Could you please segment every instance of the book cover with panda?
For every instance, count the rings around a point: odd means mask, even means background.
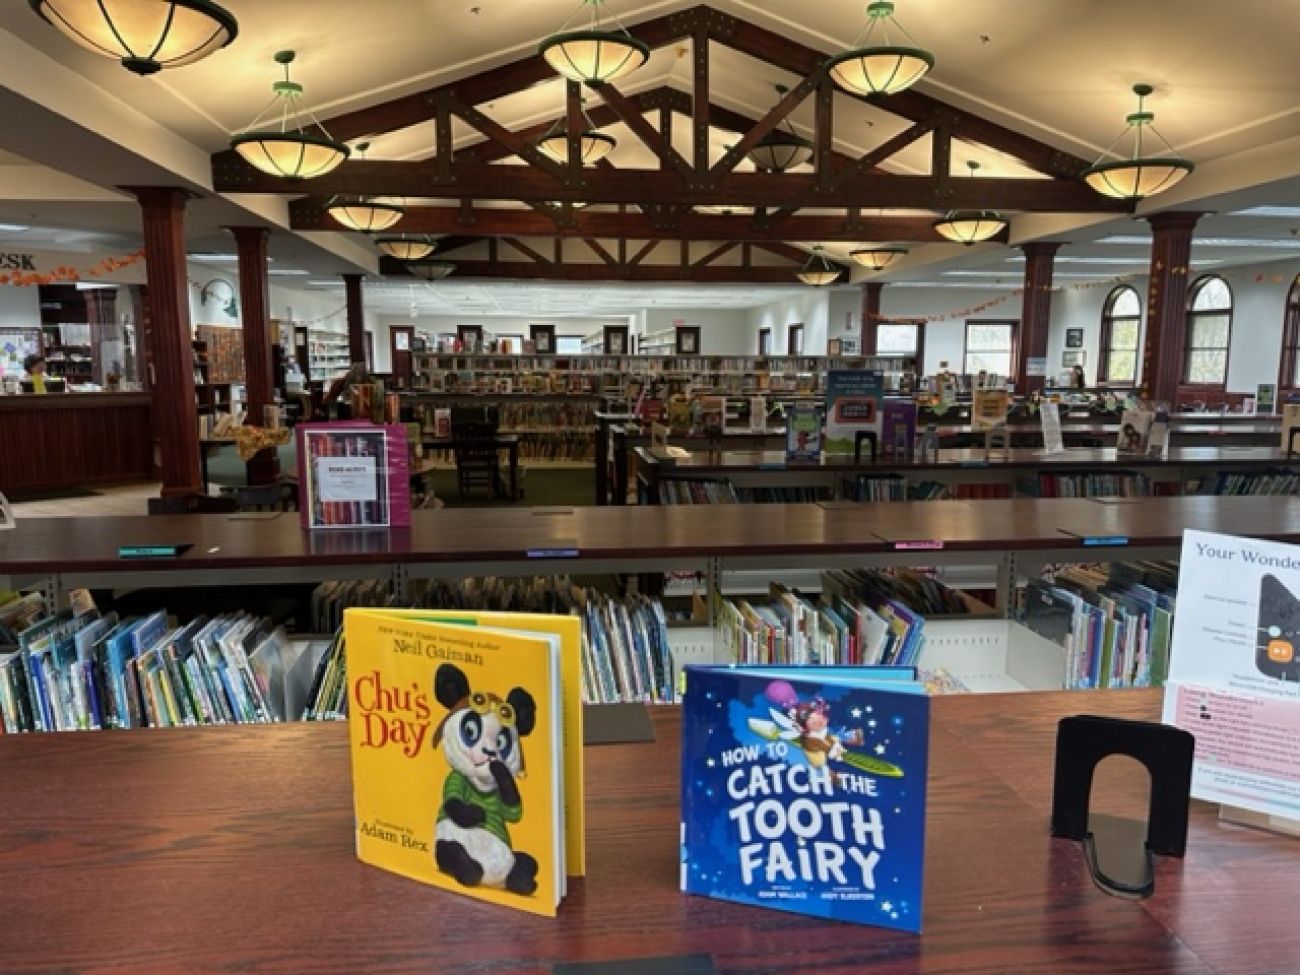
[[[683,708],[681,843],[681,888],[689,893],[820,917],[917,932],[921,927],[929,702],[912,668],[688,667]]]
[[[559,625],[530,625],[524,614],[488,614],[350,609],[345,612],[346,667],[357,851],[361,861],[480,900],[554,917],[566,882],[566,754],[581,753],[581,735],[566,741],[564,642]]]

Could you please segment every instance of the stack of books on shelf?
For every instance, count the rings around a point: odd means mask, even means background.
[[[668,479],[657,482],[658,503],[662,505],[721,504],[731,504],[739,502],[736,489],[728,480],[685,479]]]
[[[744,664],[889,665],[916,666],[924,646],[925,615],[944,615],[989,609],[957,591],[912,569],[831,571],[822,574],[822,591],[818,597],[773,582],[766,599],[718,597],[715,616],[720,643],[733,661]]]
[[[787,486],[769,486],[739,487],[735,489],[737,500],[742,503],[772,503],[776,504],[815,503],[834,499],[834,488],[824,485],[791,485]]]
[[[851,479],[844,479],[843,491],[845,499],[862,502],[880,501],[887,502],[908,500],[908,489],[906,478],[899,474],[863,474]]]
[[[0,655],[0,709],[5,733],[280,722],[295,716],[306,696],[312,665],[323,648],[293,642],[270,621],[245,614],[201,617],[179,626],[162,613],[124,620],[111,613],[102,617],[93,611],[77,616],[66,614],[41,619],[18,632],[16,649]]]
[[[1300,475],[1284,469],[1280,469],[1263,473],[1223,472],[1218,473],[1213,490],[1214,495],[1292,495],[1300,493]]]
[[[586,703],[647,702],[671,702],[677,700],[665,612],[659,601],[638,595],[610,595],[616,582],[607,579],[523,578],[508,579],[488,577],[457,580],[429,580],[401,603],[405,606],[446,610],[481,610],[576,615],[583,620],[582,695]],[[352,606],[383,607],[397,604],[384,583],[373,582],[333,582],[320,585],[313,596],[314,626],[325,633],[341,625],[343,610]],[[336,644],[320,663],[304,715],[316,718],[338,717],[345,706],[342,676],[330,679],[331,668],[342,668],[343,648]]]
[[[1042,471],[1038,476],[1038,496],[1046,498],[1140,497],[1151,496],[1151,482],[1145,474],[1131,471],[1116,471],[1112,472],[1092,472],[1084,474],[1064,474]]]
[[[1161,686],[1167,673],[1177,589],[1177,566],[1170,563],[1115,563],[1108,566],[1073,566],[1060,570],[1052,580],[1032,580],[1023,592],[1021,616],[1025,626],[1066,648],[1067,665],[1066,684],[1068,688],[1111,688]]]

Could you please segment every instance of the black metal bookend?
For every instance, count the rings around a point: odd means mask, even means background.
[[[1118,896],[1144,898],[1154,893],[1154,855],[1183,857],[1186,848],[1195,737],[1185,730],[1157,723],[1085,715],[1065,718],[1059,722],[1055,763],[1051,835],[1083,842],[1094,882],[1108,893]],[[1095,769],[1102,760],[1115,754],[1131,757],[1146,767],[1152,781],[1144,847],[1137,851],[1143,862],[1134,879],[1119,880],[1102,871],[1096,837],[1090,828],[1089,807]]]

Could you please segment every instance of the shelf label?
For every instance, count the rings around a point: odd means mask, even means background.
[[[958,468],[985,468],[989,467],[989,462],[986,460],[966,460],[958,462]]]
[[[572,559],[580,557],[580,549],[575,548],[550,548],[528,549],[525,556],[529,559]]]
[[[193,546],[188,543],[183,544],[165,545],[120,546],[118,550],[118,557],[124,559],[151,558],[167,558],[179,556]]]
[[[941,540],[912,540],[910,541],[899,541],[894,543],[894,550],[898,551],[921,550],[943,550],[946,544]]]
[[[1129,539],[1124,536],[1086,536],[1081,539],[1084,546],[1124,546],[1129,544]]]

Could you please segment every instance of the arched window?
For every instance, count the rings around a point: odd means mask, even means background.
[[[1196,281],[1192,287],[1188,316],[1182,382],[1194,385],[1222,386],[1226,384],[1233,304],[1231,291],[1226,281],[1218,276],[1205,276]]]
[[[1098,367],[1098,382],[1117,384],[1128,384],[1136,382],[1141,330],[1141,302],[1138,292],[1131,286],[1123,285],[1114,289],[1107,298],[1103,309],[1100,338],[1100,361]]]
[[[1285,309],[1279,388],[1300,388],[1300,275],[1298,275],[1289,291]]]

